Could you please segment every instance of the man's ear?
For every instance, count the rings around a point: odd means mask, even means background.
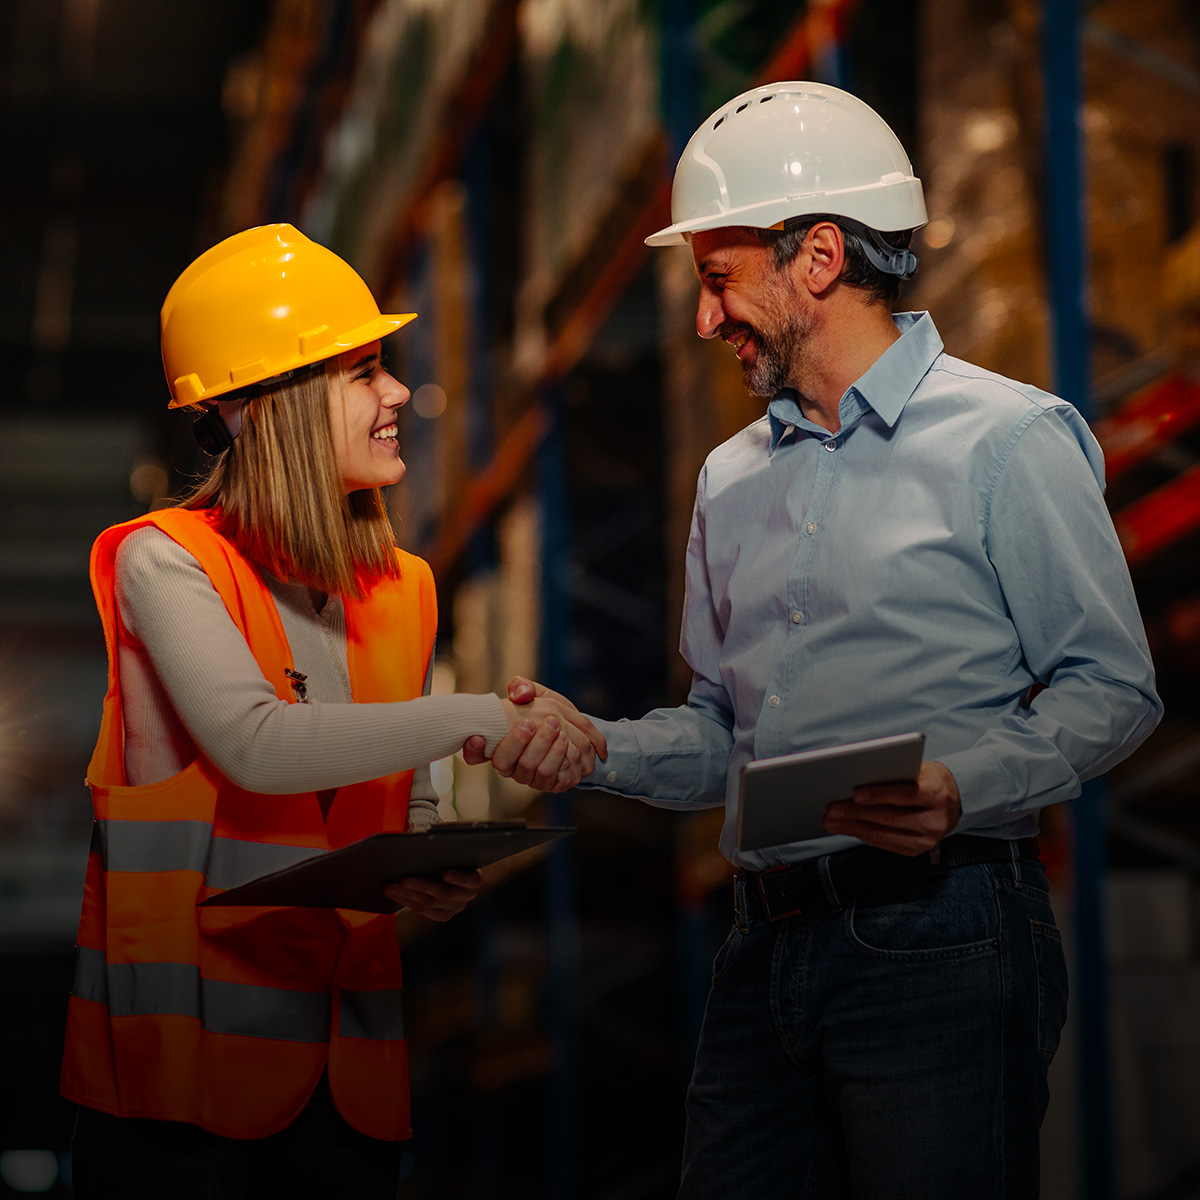
[[[823,293],[840,277],[845,259],[845,248],[842,230],[833,222],[823,221],[813,226],[806,235],[804,247],[795,261],[802,266],[802,284],[815,296]]]

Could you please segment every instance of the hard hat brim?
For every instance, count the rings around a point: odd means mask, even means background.
[[[418,313],[383,314],[362,325],[337,335],[333,339],[306,353],[299,351],[285,362],[279,363],[274,375],[278,375],[331,358],[388,336],[414,320]],[[182,399],[173,397],[167,408],[195,407],[199,403],[207,403],[231,392],[240,390],[244,385],[227,380],[204,389],[194,395]]]
[[[734,226],[741,226],[765,229],[773,227],[792,217],[822,214],[838,215],[858,220],[884,233],[921,228],[928,220],[919,179],[908,178],[890,185],[900,201],[894,216],[900,223],[887,222],[892,228],[886,228],[865,219],[861,198],[878,191],[877,184],[772,200],[678,221],[646,237],[645,244],[654,247],[685,244],[690,233]],[[866,213],[878,220],[878,215],[867,209]]]

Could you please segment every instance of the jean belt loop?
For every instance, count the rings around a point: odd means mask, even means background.
[[[817,871],[826,900],[834,910],[840,910],[843,906],[835,888],[830,869],[830,860],[833,855],[826,855],[819,858],[816,863]]]
[[[1018,839],[1013,839],[1009,841],[1009,846],[1015,882],[1020,885],[1022,881],[1020,843]]]
[[[735,870],[734,883],[735,923],[742,932],[748,931],[751,921],[752,907],[750,901],[750,890],[754,885],[756,875],[744,869]]]

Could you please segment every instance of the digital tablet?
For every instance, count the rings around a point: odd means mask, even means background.
[[[519,821],[443,823],[425,832],[380,833],[334,851],[321,852],[292,865],[221,892],[200,902],[201,906],[226,906],[233,905],[341,908],[359,911],[393,913],[398,907],[384,895],[385,885],[410,876],[440,876],[444,870],[473,870],[573,833],[571,828],[531,828]]]
[[[829,835],[820,823],[825,809],[831,802],[850,799],[854,788],[873,784],[915,782],[920,769],[925,741],[923,733],[908,733],[753,761],[741,769],[737,848],[745,852]]]

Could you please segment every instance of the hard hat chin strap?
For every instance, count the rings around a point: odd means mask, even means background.
[[[842,229],[844,238],[853,239],[870,262],[881,272],[907,280],[917,271],[918,257],[910,250],[889,245],[878,231],[854,219],[835,214],[806,214],[788,218],[772,228],[790,232],[800,229],[806,229],[821,221],[832,222]]]
[[[193,418],[193,436],[200,447],[207,455],[216,456],[233,447],[234,436],[216,406],[206,408]]]
[[[324,372],[326,368],[325,359],[318,362],[291,369],[208,402],[203,411],[194,417],[193,432],[195,439],[205,453],[215,456],[231,448],[241,431],[243,408],[247,402],[286,383],[298,381]]]
[[[918,264],[917,256],[910,249],[894,247],[885,242],[879,232],[857,221],[843,217],[837,217],[836,222],[846,234],[853,236],[870,262],[880,271],[907,280],[915,274]]]
[[[233,398],[223,398],[209,404],[194,418],[193,434],[198,444],[207,454],[215,456],[231,448],[241,431],[245,397],[240,394]]]

